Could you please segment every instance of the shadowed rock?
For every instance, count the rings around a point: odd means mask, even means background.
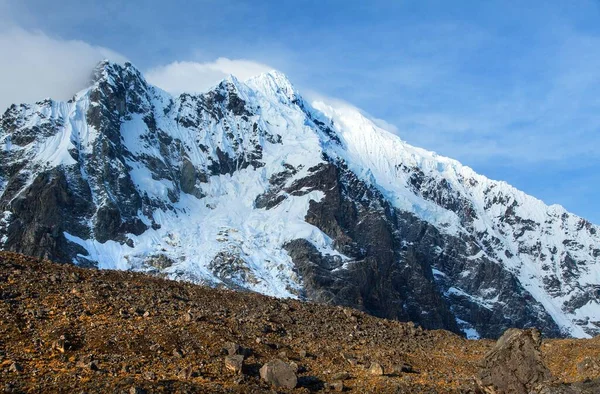
[[[295,388],[297,384],[297,377],[293,367],[279,359],[270,361],[263,365],[260,370],[260,375],[262,379],[276,387],[291,389]]]
[[[517,329],[508,329],[500,338],[494,347],[485,357],[482,363],[482,369],[479,374],[480,385],[486,393],[506,393],[525,394],[529,393],[530,389],[551,378],[551,374],[542,361],[540,350],[541,340],[541,333],[536,329],[521,330]]]

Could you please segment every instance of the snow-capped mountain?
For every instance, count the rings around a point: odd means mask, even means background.
[[[250,290],[281,297],[295,297],[352,306],[379,316],[414,321],[428,328],[444,328],[472,336],[497,337],[509,326],[538,327],[550,336],[586,337],[600,333],[600,228],[556,205],[550,206],[502,182],[492,181],[453,160],[411,146],[376,125],[353,107],[305,101],[283,74],[273,71],[243,82],[232,76],[204,94],[172,96],[148,83],[134,66],[102,62],[95,70],[92,84],[65,103],[51,100],[11,106],[0,119],[0,248],[87,266],[145,271],[173,278]]]

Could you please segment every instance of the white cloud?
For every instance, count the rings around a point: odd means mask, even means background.
[[[245,80],[262,73],[272,70],[272,67],[263,64],[248,60],[240,59],[230,59],[221,57],[212,62],[199,63],[197,62],[175,62],[154,68],[146,72],[146,79],[151,83],[173,94],[179,94],[183,92],[204,92],[219,82],[230,74],[235,76],[241,80]]]
[[[381,128],[395,134],[399,135],[399,128],[395,125],[383,119],[377,118],[372,116],[368,116],[372,122],[380,128]]]
[[[73,94],[86,87],[90,79],[92,69],[98,61],[107,58],[114,61],[121,62],[127,60],[121,55],[106,48],[91,45],[83,41],[55,39],[40,32],[31,32],[15,26],[5,27],[0,30],[0,51],[2,58],[0,65],[0,113],[13,103],[25,103],[34,102],[49,97],[62,100],[69,99]]]
[[[378,118],[344,100],[335,97],[327,96],[313,90],[304,90],[303,97],[311,103],[316,103],[321,102],[334,107],[343,108],[347,108],[358,112],[373,122],[378,127],[394,134],[399,135],[399,130],[397,126],[383,119]]]

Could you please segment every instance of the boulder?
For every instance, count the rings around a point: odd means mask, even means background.
[[[530,390],[551,378],[551,373],[543,363],[540,352],[541,334],[539,330],[535,329],[522,330],[518,329],[509,329],[500,337],[492,350],[486,354],[481,363],[481,369],[479,375],[479,384],[484,391],[490,393],[501,393],[528,394]]]
[[[291,389],[295,388],[297,384],[297,377],[293,367],[284,361],[278,359],[274,359],[263,365],[260,370],[260,377],[267,382],[276,387]]]

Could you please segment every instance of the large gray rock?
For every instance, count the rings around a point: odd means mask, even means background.
[[[279,359],[275,359],[268,362],[261,367],[260,372],[261,378],[275,387],[280,387],[290,389],[296,388],[297,383],[297,377],[294,368],[289,364]]]
[[[479,374],[479,384],[485,392],[497,394],[527,394],[534,388],[551,378],[551,373],[542,361],[540,350],[541,340],[541,333],[536,329],[521,330],[517,329],[508,329],[500,338],[492,350],[487,354],[482,362],[482,369]]]

